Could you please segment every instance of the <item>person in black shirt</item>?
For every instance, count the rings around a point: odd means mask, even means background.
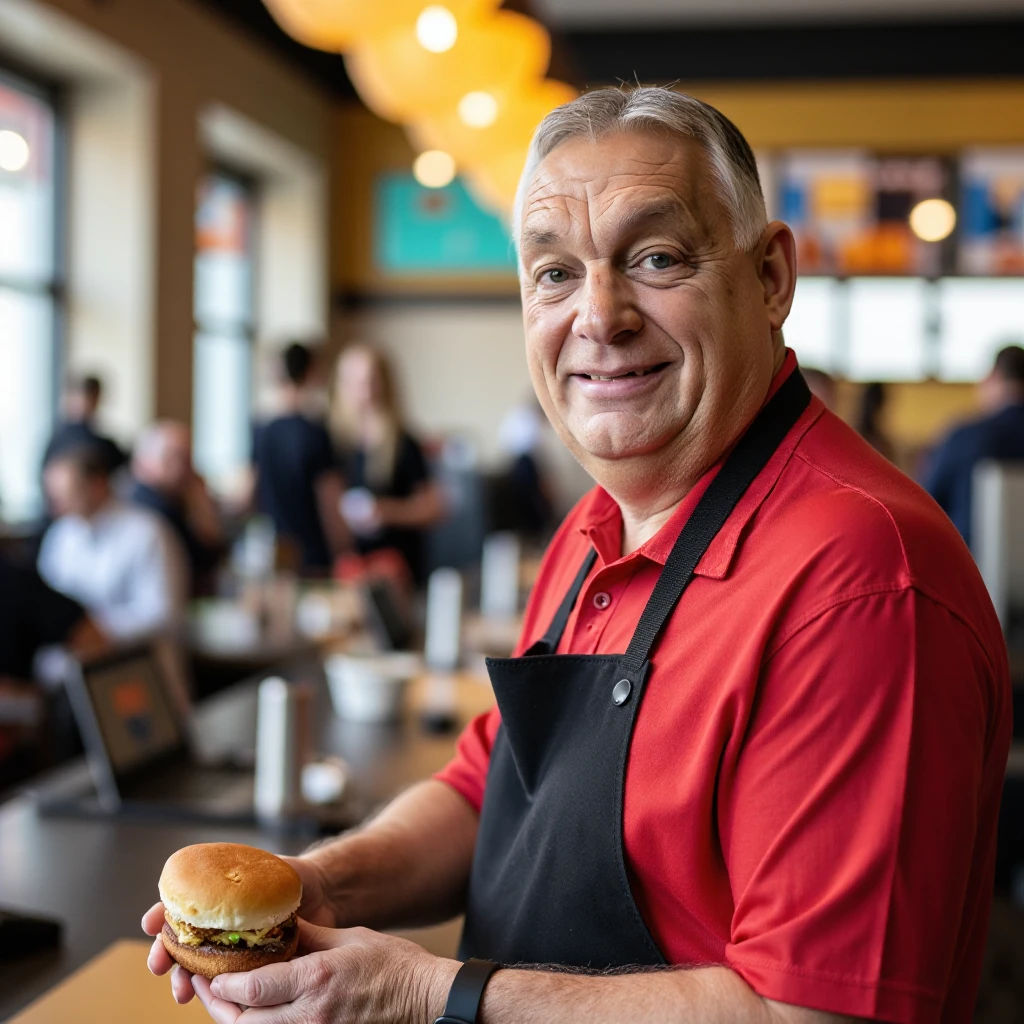
[[[132,462],[132,483],[128,498],[134,503],[153,510],[165,520],[180,540],[188,558],[193,596],[212,593],[214,571],[227,552],[227,545],[217,508],[202,479],[194,469],[192,458],[191,431],[183,424],[168,420],[155,423],[144,431],[135,446]]]
[[[95,419],[102,396],[102,383],[97,376],[70,377],[67,382],[62,400],[63,421],[59,423],[45,450],[43,462],[44,468],[57,454],[73,449],[88,447],[98,452],[112,476],[127,463],[128,456],[114,440],[99,433],[95,426]]]
[[[282,359],[283,378],[280,387],[281,415],[254,430],[253,455],[256,503],[259,510],[271,518],[279,537],[293,544],[298,552],[301,572],[308,575],[320,575],[330,571],[334,557],[347,547],[348,536],[339,512],[342,486],[330,438],[324,426],[305,414],[313,368],[313,353],[304,345],[293,343],[285,349]]]
[[[445,507],[439,487],[431,480],[429,468],[421,446],[402,423],[391,367],[380,352],[364,345],[353,345],[343,352],[337,364],[332,422],[347,490],[342,505],[343,514],[355,538],[356,550],[364,554],[389,547],[402,555],[417,583],[425,579],[424,531],[443,517]]]
[[[34,658],[41,648],[62,644],[81,656],[97,652],[106,645],[106,641],[78,603],[49,587],[32,567],[21,567],[0,554],[0,701],[10,709],[24,708],[42,697],[32,684]],[[34,758],[30,749],[19,749],[29,734],[11,721],[12,715],[0,715],[0,789],[12,783],[34,767]]]

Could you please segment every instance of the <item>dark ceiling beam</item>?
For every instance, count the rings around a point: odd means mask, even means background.
[[[813,26],[778,25],[729,28],[686,28],[574,32],[561,33],[564,46],[572,54],[586,86],[638,80],[650,84],[677,81],[851,79],[1024,76],[1024,19],[1000,20],[945,21],[921,24],[895,22],[833,24]]]

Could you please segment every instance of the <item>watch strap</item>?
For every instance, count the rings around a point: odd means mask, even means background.
[[[475,1024],[486,986],[492,975],[501,965],[492,961],[473,958],[463,964],[452,983],[443,1016],[434,1024]]]

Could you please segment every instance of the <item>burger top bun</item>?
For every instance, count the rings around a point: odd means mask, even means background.
[[[255,930],[269,927],[287,918],[298,908],[302,893],[301,879],[291,866],[272,854],[250,846],[227,843],[211,843],[188,846],[176,852],[167,860],[159,880],[160,897],[170,915],[199,928],[214,928],[226,930]]]

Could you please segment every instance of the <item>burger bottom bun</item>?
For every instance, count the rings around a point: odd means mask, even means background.
[[[297,949],[299,936],[297,927],[293,928],[290,935],[286,932],[286,945],[271,948],[223,947],[210,943],[194,946],[180,943],[170,925],[165,922],[161,934],[163,944],[171,958],[192,974],[198,974],[210,979],[224,973],[245,972],[274,963],[286,962],[293,958]]]

